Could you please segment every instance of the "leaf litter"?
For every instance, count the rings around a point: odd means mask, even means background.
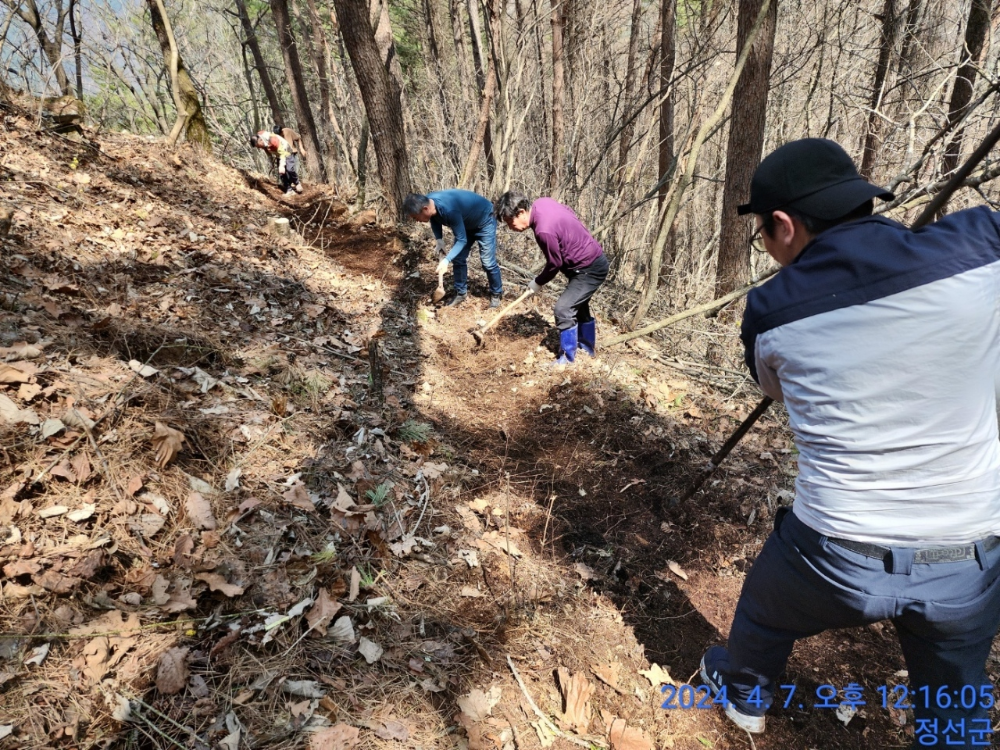
[[[263,235],[264,216],[279,209],[237,172],[205,156],[197,185],[177,173],[172,151],[132,136],[106,132],[100,147],[117,161],[90,163],[87,182],[73,182],[81,204],[60,203],[39,190],[16,216],[14,252],[0,257],[2,293],[17,293],[19,312],[0,306],[0,334],[16,329],[20,338],[0,341],[0,421],[8,468],[0,469],[0,562],[7,571],[0,611],[6,633],[51,633],[41,660],[19,647],[17,663],[1,655],[0,734],[9,730],[44,747],[71,735],[81,742],[127,732],[132,725],[188,741],[233,748],[280,735],[322,750],[378,742],[453,748],[455,736],[439,733],[440,705],[450,705],[470,747],[506,747],[535,720],[522,714],[523,692],[513,679],[494,676],[505,651],[532,665],[525,690],[573,733],[588,731],[587,714],[610,708],[625,726],[606,731],[602,743],[629,748],[646,727],[667,725],[659,710],[633,705],[645,656],[615,604],[596,591],[611,571],[603,557],[584,557],[567,565],[540,549],[567,530],[528,495],[494,491],[506,480],[473,448],[451,446],[448,413],[428,407],[421,386],[447,360],[425,356],[420,347],[452,347],[461,335],[420,314],[419,294],[398,282],[420,262],[394,230],[376,227],[361,235],[339,228],[349,208],[319,188],[295,219],[310,244]],[[71,180],[65,143],[38,131],[19,139],[0,129],[5,164],[45,180]],[[373,395],[365,350],[374,335],[387,372],[381,402]],[[562,380],[553,376],[541,422],[565,413]],[[627,665],[605,688],[584,676],[613,658]],[[589,501],[599,494],[592,480],[573,479],[572,495]],[[469,382],[489,382],[467,359],[454,372]],[[14,201],[32,187],[5,182],[0,197]],[[589,392],[585,419],[602,417],[605,407]],[[550,675],[565,663],[569,690],[559,691]],[[469,406],[458,394],[446,408],[459,412]],[[59,214],[60,231],[42,217]]]

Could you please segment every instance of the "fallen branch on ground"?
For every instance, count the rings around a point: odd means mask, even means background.
[[[713,301],[694,307],[642,328],[610,338],[604,343],[604,347],[611,347],[639,337],[648,335],[685,319],[700,314],[713,312],[724,307],[748,293],[752,289],[763,281],[776,274],[780,268],[773,268],[761,274],[749,284]]]

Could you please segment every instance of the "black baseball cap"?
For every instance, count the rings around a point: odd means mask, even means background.
[[[851,158],[838,143],[827,139],[807,138],[784,144],[763,159],[752,177],[749,203],[738,206],[738,214],[766,214],[782,208],[791,208],[814,218],[828,220],[840,218],[873,198],[893,200],[893,193],[873,185],[860,176]]]

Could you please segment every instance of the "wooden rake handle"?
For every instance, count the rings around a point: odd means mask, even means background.
[[[503,318],[514,308],[524,301],[529,296],[532,294],[530,289],[524,292],[516,299],[499,312],[492,320],[479,331],[480,333],[484,333],[494,326],[498,322]]]

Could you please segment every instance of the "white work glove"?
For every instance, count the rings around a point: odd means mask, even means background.
[[[441,255],[445,253],[445,247],[443,238],[436,240],[435,250],[436,249],[437,254]]]
[[[541,290],[541,286],[534,280],[530,280],[527,286],[527,289],[530,293],[535,294],[539,293]]]
[[[439,275],[443,274],[447,271],[449,264],[448,260],[446,258],[442,258],[439,262],[436,269],[436,273]]]

